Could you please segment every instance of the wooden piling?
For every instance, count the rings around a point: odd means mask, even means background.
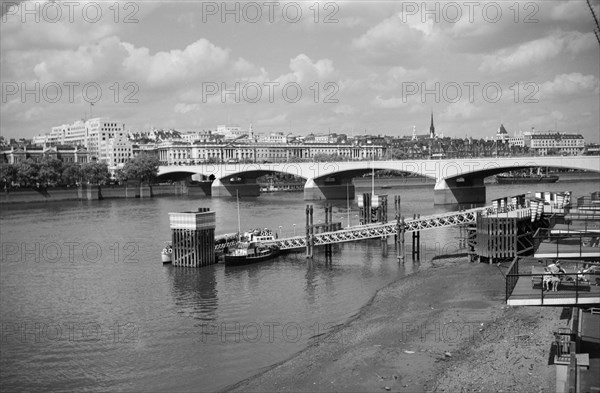
[[[416,230],[412,232],[412,259],[413,261],[418,260],[416,261],[420,260],[420,231]],[[416,220],[416,219],[420,218],[420,215],[414,214],[413,218]]]
[[[313,259],[314,234],[313,215],[313,205],[307,205],[306,210],[306,259]]]
[[[199,208],[197,212],[191,212],[169,213],[173,255],[172,264],[175,266],[199,267],[216,263],[215,252],[215,212],[209,212],[209,208]]]
[[[332,222],[333,218],[332,214],[333,208],[331,204],[327,204],[325,207],[325,224],[324,231],[329,233],[332,229]],[[331,257],[332,251],[332,245],[330,244],[326,244],[325,249],[326,258],[328,257],[327,256]]]
[[[404,217],[401,217],[400,230],[400,244],[401,242],[400,252],[401,256],[400,258],[404,263],[405,255],[405,240],[406,226]]]
[[[401,239],[402,233],[401,210],[401,197],[397,194],[394,199],[395,216],[396,222],[396,232],[395,236],[396,250],[396,254],[398,261],[403,261],[404,257],[402,253],[402,244]]]

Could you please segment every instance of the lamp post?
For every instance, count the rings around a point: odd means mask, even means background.
[[[282,235],[282,227],[280,224],[279,229],[279,236],[281,239]]]
[[[294,222],[293,227],[293,232],[295,238],[296,235],[296,225]]]

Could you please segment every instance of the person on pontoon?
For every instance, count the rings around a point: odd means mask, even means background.
[[[543,278],[544,289],[555,291],[558,291],[558,286],[562,280],[562,276],[567,273],[562,267],[559,261],[557,259],[554,263],[544,268],[545,272],[550,273]],[[568,276],[566,279],[568,280]]]
[[[554,276],[559,276],[563,274],[566,274],[566,272],[562,267],[559,261],[558,260],[554,263],[548,266],[547,267],[546,269]]]

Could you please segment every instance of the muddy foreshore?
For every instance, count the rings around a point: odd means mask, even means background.
[[[432,268],[404,277],[380,290],[356,316],[334,331],[318,338],[305,350],[257,375],[229,387],[226,391],[243,392],[462,392],[553,392],[555,385],[554,368],[550,363],[552,332],[567,324],[567,319],[561,319],[561,309],[537,307],[507,307],[504,301],[505,286],[501,268],[495,265],[469,263],[466,258],[448,258],[435,261]]]

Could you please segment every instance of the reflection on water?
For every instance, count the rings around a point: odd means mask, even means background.
[[[174,303],[177,307],[179,313],[204,322],[211,322],[217,319],[218,313],[218,295],[215,271],[213,265],[204,269],[196,269],[183,267],[167,266],[168,271],[172,298]]]

